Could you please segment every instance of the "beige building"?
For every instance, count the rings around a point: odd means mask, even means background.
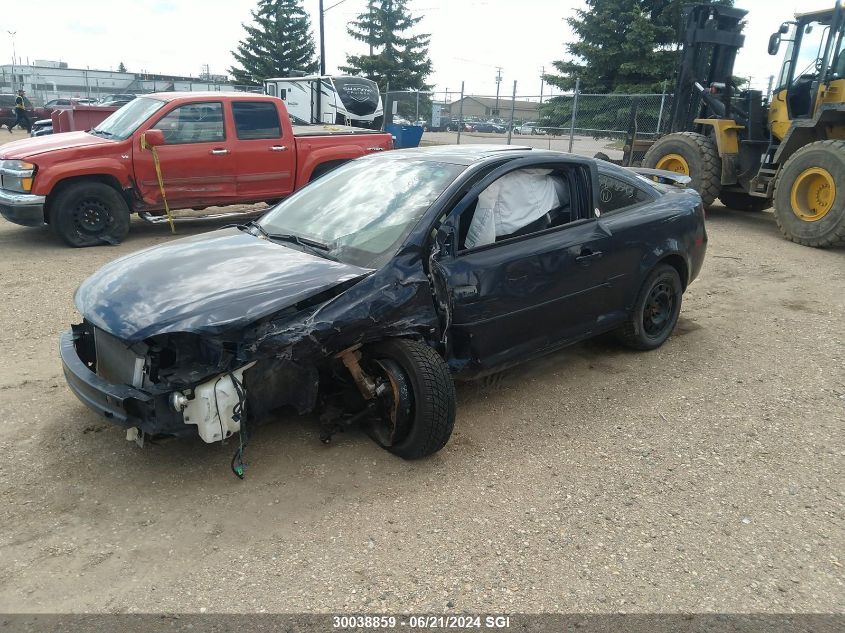
[[[456,118],[461,111],[462,102],[464,119],[485,120],[496,117],[504,119],[510,119],[512,101],[510,97],[499,97],[497,110],[496,105],[496,99],[492,97],[485,97],[465,96],[464,98],[450,103],[447,107],[452,118]],[[521,100],[516,100],[514,107],[514,119],[523,121],[534,120],[538,118],[539,103]]]

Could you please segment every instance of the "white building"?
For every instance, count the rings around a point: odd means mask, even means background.
[[[11,93],[23,87],[31,101],[37,105],[56,98],[80,97],[93,98],[115,93],[125,93],[140,94],[161,91],[225,91],[248,90],[260,92],[261,86],[238,86],[217,75],[211,75],[205,78],[70,68],[63,62],[37,60],[31,65],[0,64],[0,93]]]

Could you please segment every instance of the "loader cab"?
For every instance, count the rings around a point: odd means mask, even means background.
[[[772,104],[774,118],[771,122],[776,136],[782,137],[785,129],[778,129],[778,123],[787,127],[790,120],[813,117],[820,102],[845,101],[845,48],[843,44],[843,9],[839,0],[833,9],[797,15],[794,21],[783,23],[778,31],[771,35],[768,52],[773,55],[778,54],[782,42],[787,45]],[[835,91],[829,91],[831,82],[843,80],[841,86],[835,86]]]

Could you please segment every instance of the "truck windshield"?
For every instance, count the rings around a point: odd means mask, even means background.
[[[166,102],[151,98],[143,97],[135,99],[116,111],[89,132],[95,135],[117,140],[124,140],[133,134],[143,122],[147,120],[150,116],[164,106]]]
[[[432,204],[466,167],[442,162],[415,160],[398,160],[379,158],[353,161],[331,172],[274,207],[257,223],[270,240],[274,236],[299,237],[321,247],[317,253],[342,262],[368,268],[378,268],[389,260]]]

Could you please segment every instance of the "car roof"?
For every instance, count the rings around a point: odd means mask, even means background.
[[[148,97],[160,100],[167,101],[184,98],[190,98],[199,101],[207,101],[220,100],[222,96],[228,99],[235,98],[241,98],[253,100],[272,100],[277,101],[279,97],[274,97],[267,95],[256,93],[231,91],[233,92],[213,91],[187,91],[175,92],[161,92],[138,95],[138,97]]]
[[[558,151],[540,150],[528,146],[508,145],[477,144],[460,145],[427,146],[410,149],[402,149],[378,155],[380,157],[398,160],[420,160],[433,161],[457,164],[468,166],[478,163],[504,158],[535,158],[539,160],[546,158],[558,158],[570,156],[582,162],[585,157]]]

